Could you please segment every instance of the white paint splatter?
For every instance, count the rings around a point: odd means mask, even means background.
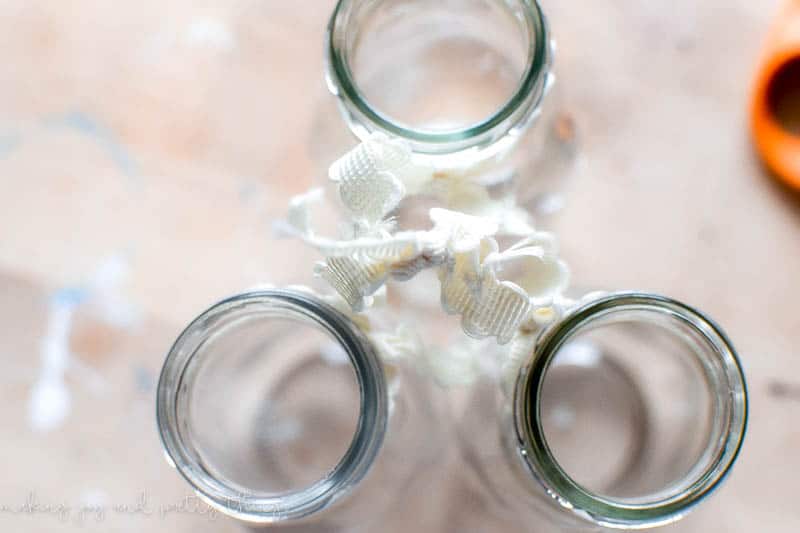
[[[36,431],[47,432],[55,429],[62,424],[71,409],[71,395],[64,382],[57,378],[41,379],[32,388],[29,408],[29,419],[31,427]]]
[[[100,320],[113,326],[123,328],[133,327],[140,319],[138,309],[130,303],[122,292],[121,287],[130,275],[130,263],[124,255],[113,255],[102,262],[91,277],[87,289],[89,294],[88,311]]]
[[[73,289],[64,289],[56,293],[51,300],[47,330],[41,344],[41,360],[42,366],[39,380],[32,388],[29,405],[29,423],[34,430],[44,432],[54,430],[63,423],[71,409],[71,395],[63,379],[69,363],[69,337],[75,309],[85,297],[84,291]]]
[[[184,42],[190,46],[203,47],[210,47],[225,51],[232,50],[235,46],[235,36],[223,21],[212,18],[205,17],[193,20],[188,26],[184,32],[183,37]]]
[[[71,357],[69,343],[75,312],[82,305],[89,303],[89,310],[101,320],[119,327],[130,327],[137,321],[139,312],[122,297],[119,286],[128,275],[128,264],[123,256],[113,256],[101,263],[85,287],[64,288],[55,292],[50,301],[47,328],[40,346],[41,368],[39,377],[31,390],[28,407],[28,417],[31,428],[40,432],[47,432],[57,429],[65,421],[71,410],[72,402],[71,392],[64,381],[67,370],[76,371],[89,388],[95,392],[103,390],[106,384],[102,377],[90,367]]]

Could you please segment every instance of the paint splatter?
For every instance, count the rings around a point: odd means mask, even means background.
[[[152,372],[148,369],[138,365],[134,370],[134,380],[137,390],[144,393],[150,393],[155,387],[156,380]]]
[[[17,134],[11,133],[9,134],[0,134],[0,158],[6,157],[8,155],[18,147],[21,142],[21,137]]]
[[[71,411],[72,396],[64,378],[68,370],[74,371],[91,390],[98,391],[104,389],[105,382],[100,375],[70,356],[70,339],[75,314],[79,307],[86,305],[99,319],[120,327],[131,327],[136,321],[138,314],[133,306],[122,298],[119,287],[129,273],[128,264],[123,256],[112,256],[100,264],[85,286],[65,287],[54,292],[49,301],[47,326],[40,350],[41,366],[39,378],[31,389],[28,407],[28,417],[31,428],[40,432],[53,431],[62,425]]]
[[[71,410],[71,394],[63,380],[69,364],[69,337],[75,310],[85,297],[85,292],[78,288],[67,288],[58,291],[52,296],[49,307],[47,330],[41,344],[41,371],[39,379],[32,389],[29,404],[29,423],[34,430],[43,432],[52,431],[61,425]]]
[[[45,125],[49,127],[72,129],[89,137],[99,144],[112,160],[119,170],[127,176],[132,177],[138,174],[139,165],[119,141],[113,132],[89,115],[81,111],[76,110],[50,117],[44,120]]]
[[[236,43],[234,35],[225,23],[217,19],[205,17],[193,20],[188,26],[185,31],[183,37],[185,43],[191,46],[203,46],[226,51],[233,49]]]

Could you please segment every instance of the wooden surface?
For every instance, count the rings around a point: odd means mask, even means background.
[[[316,181],[338,148],[350,143],[322,80],[322,36],[332,0],[315,1],[312,8],[273,0],[196,3],[183,0],[127,3],[90,0],[75,3],[0,1],[0,270],[0,389],[2,396],[0,508],[21,506],[32,492],[42,505],[67,504],[74,512],[65,521],[41,510],[34,514],[0,512],[2,531],[239,531],[237,524],[184,509],[160,515],[189,495],[188,487],[164,461],[154,426],[153,385],[164,354],[182,326],[212,300],[265,280],[277,284],[308,281],[311,255],[298,244],[272,239],[269,223],[283,212],[287,197]],[[736,0],[645,2],[639,0],[550,2],[545,3],[558,43],[559,103],[574,119],[578,136],[578,167],[559,187],[566,206],[552,222],[580,286],[643,289],[672,295],[707,311],[725,327],[741,353],[749,381],[752,409],[749,433],[741,459],[726,485],[695,514],[664,531],[794,532],[800,530],[800,511],[795,501],[800,470],[800,312],[800,198],[776,186],[761,170],[751,151],[746,128],[747,94],[763,37],[778,2]],[[133,328],[116,328],[80,314],[72,340],[73,354],[101,383],[90,387],[82,373],[66,372],[74,406],[64,424],[50,434],[31,431],[27,416],[28,394],[40,371],[39,349],[53,292],[84,282],[103,259],[121,253],[131,265],[124,295],[140,314]],[[90,514],[81,523],[76,513],[85,502],[107,509],[102,521]],[[143,492],[151,515],[135,512]]]

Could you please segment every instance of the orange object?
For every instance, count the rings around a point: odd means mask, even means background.
[[[788,0],[776,21],[767,40],[763,59],[756,77],[751,112],[751,127],[754,142],[759,153],[767,166],[777,177],[790,186],[800,190],[800,0]]]

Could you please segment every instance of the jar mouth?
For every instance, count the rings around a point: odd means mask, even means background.
[[[626,292],[610,294],[584,304],[569,312],[564,319],[544,332],[538,341],[534,358],[520,371],[514,394],[514,418],[518,451],[522,461],[533,476],[556,502],[582,519],[595,524],[618,529],[640,529],[664,525],[678,520],[718,487],[729,472],[739,453],[745,434],[748,412],[746,386],[739,359],[724,332],[708,317],[696,310],[672,299],[647,293]],[[584,331],[590,324],[618,313],[638,313],[645,312],[677,321],[703,343],[708,360],[702,362],[705,370],[713,374],[706,377],[715,389],[712,411],[714,425],[703,452],[692,467],[675,486],[640,498],[620,498],[607,496],[591,490],[577,482],[565,471],[548,444],[543,425],[541,404],[543,386],[548,370],[562,347],[579,332]]]
[[[199,497],[223,514],[249,523],[270,523],[301,519],[324,510],[348,494],[368,472],[382,445],[386,427],[388,405],[385,379],[377,354],[363,335],[347,317],[326,303],[303,291],[275,289],[238,294],[214,305],[198,316],[179,336],[166,357],[157,388],[157,420],[159,432],[168,460],[194,489]],[[347,357],[358,385],[359,411],[352,441],[344,454],[327,474],[309,485],[289,490],[268,493],[232,482],[206,463],[201,454],[187,436],[187,416],[182,412],[182,397],[188,394],[189,381],[196,379],[192,366],[204,346],[216,336],[225,333],[218,330],[227,318],[243,313],[268,313],[273,316],[312,323],[330,337]]]
[[[326,40],[326,76],[329,90],[339,98],[349,126],[356,136],[363,140],[376,130],[405,140],[410,143],[414,153],[432,155],[447,155],[472,149],[485,149],[510,133],[521,132],[529,123],[545,92],[552,53],[547,22],[537,0],[519,0],[529,42],[525,68],[517,87],[509,99],[491,114],[467,126],[440,131],[411,127],[393,119],[373,106],[355,80],[347,56],[345,36],[349,16],[355,0],[339,0],[329,22]]]

